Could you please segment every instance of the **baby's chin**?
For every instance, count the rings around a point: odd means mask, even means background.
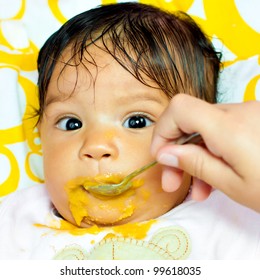
[[[126,201],[116,200],[118,201],[113,201],[109,203],[101,203],[95,207],[93,205],[89,207],[85,207],[87,215],[83,216],[80,225],[82,227],[88,227],[93,225],[102,226],[112,226],[127,223],[132,216],[134,216],[135,210],[134,202],[130,200]],[[74,217],[75,220],[75,214]]]
[[[74,188],[69,195],[69,209],[72,216],[76,225],[82,227],[88,227],[93,225],[104,226],[108,226],[122,224],[129,220],[134,215],[136,207],[135,206],[135,190],[130,190],[120,195],[112,197],[108,197],[92,194],[88,192],[82,188]]]

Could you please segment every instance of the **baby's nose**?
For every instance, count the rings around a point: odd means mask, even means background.
[[[119,147],[120,145],[117,139],[116,134],[112,128],[106,126],[101,124],[89,128],[88,132],[84,136],[82,146],[80,152],[84,159],[93,159],[98,161],[102,159],[114,159],[118,157],[119,153]]]
[[[92,159],[101,160],[103,158],[108,158],[112,156],[112,151],[110,151],[107,149],[103,147],[97,147],[95,148],[90,150],[84,154],[86,158],[87,157]]]
[[[84,158],[93,159],[99,161],[103,159],[116,158],[118,155],[118,150],[115,144],[108,141],[103,141],[103,143],[98,143],[98,141],[91,141],[91,143],[85,143],[84,147],[82,147],[81,156]]]

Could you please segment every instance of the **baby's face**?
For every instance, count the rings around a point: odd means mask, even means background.
[[[142,221],[160,216],[182,201],[187,193],[189,185],[189,178],[183,182],[183,186],[177,191],[173,193],[166,193],[161,190],[161,166],[157,165],[139,176],[144,182],[141,186],[118,196],[109,198],[97,196],[83,189],[78,178],[93,177],[97,175],[118,174],[124,176],[136,169],[154,160],[150,153],[150,146],[154,125],[170,101],[160,90],[151,88],[141,83],[122,67],[108,54],[95,47],[88,48],[94,57],[98,67],[86,62],[90,74],[82,64],[77,68],[67,65],[60,76],[60,72],[65,65],[59,61],[54,72],[47,93],[46,107],[39,127],[44,157],[45,182],[52,201],[58,211],[66,220],[84,227],[94,224],[103,225],[114,225]],[[64,62],[69,59],[69,55],[65,53],[63,57]],[[71,192],[67,191],[69,183]]]

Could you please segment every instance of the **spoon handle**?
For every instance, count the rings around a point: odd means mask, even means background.
[[[183,145],[186,144],[196,144],[203,143],[203,140],[200,134],[198,133],[194,133],[192,134],[186,134],[176,140],[175,144]]]
[[[200,134],[198,133],[194,133],[192,134],[186,134],[179,138],[178,137],[177,141],[174,143],[179,145],[190,144],[196,144],[203,143],[203,140]],[[145,171],[151,167],[157,164],[157,161],[155,161],[148,163],[148,164],[141,167],[142,168],[137,169],[128,175],[125,179],[128,181],[129,181],[134,177]]]

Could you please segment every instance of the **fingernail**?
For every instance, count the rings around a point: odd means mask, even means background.
[[[161,154],[158,158],[158,162],[164,165],[170,166],[173,167],[178,167],[179,165],[178,158],[175,156],[171,154],[166,154],[165,153]]]

